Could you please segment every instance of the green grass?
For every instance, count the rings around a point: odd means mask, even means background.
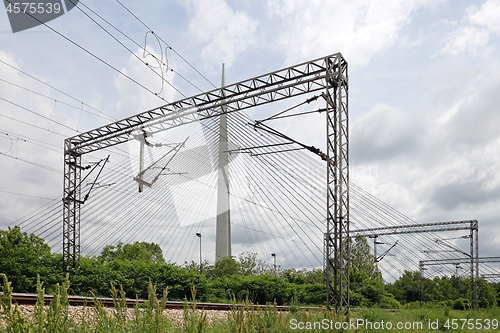
[[[32,318],[25,318],[16,305],[12,306],[12,287],[3,273],[3,292],[0,302],[0,314],[5,324],[0,328],[0,332],[18,333],[29,332],[139,332],[143,333],[152,332],[230,332],[242,333],[265,332],[427,332],[499,332],[500,328],[493,329],[492,319],[500,320],[500,312],[498,308],[476,311],[465,311],[453,310],[444,307],[407,309],[391,313],[382,309],[366,309],[352,312],[349,318],[332,311],[304,311],[294,306],[290,312],[279,312],[275,304],[270,305],[265,309],[253,309],[252,304],[246,300],[242,308],[237,308],[233,299],[233,308],[224,321],[216,321],[209,325],[205,311],[196,310],[196,293],[193,287],[191,303],[185,302],[184,312],[184,323],[181,327],[169,321],[162,313],[167,301],[168,289],[163,291],[161,301],[157,297],[157,290],[150,282],[148,292],[149,296],[145,305],[136,304],[133,318],[128,320],[126,316],[125,293],[122,288],[116,289],[112,284],[111,291],[116,311],[109,313],[98,301],[95,306],[95,315],[93,319],[85,316],[78,322],[69,317],[67,291],[69,287],[68,277],[61,285],[56,286],[53,299],[49,307],[44,307],[43,300],[44,290],[39,279],[37,285],[38,300]],[[477,328],[479,322],[483,324],[490,320],[490,329]],[[466,326],[470,323],[474,323],[474,329]],[[453,322],[459,328],[453,329]],[[444,327],[448,321],[450,328]],[[398,323],[403,326],[398,328]]]

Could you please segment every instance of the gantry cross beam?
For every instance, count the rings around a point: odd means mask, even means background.
[[[331,88],[337,78],[339,67],[339,59],[343,59],[340,53],[300,64],[247,80],[164,105],[78,135],[67,139],[70,144],[69,150],[76,152],[80,155],[126,142],[132,139],[130,133],[135,130],[146,128],[152,134],[160,132],[180,125],[221,115],[223,112],[221,108],[222,104],[226,108],[225,113],[230,113],[308,93]]]
[[[372,237],[376,236],[400,234],[415,233],[436,232],[445,231],[477,229],[477,220],[464,220],[462,221],[456,221],[442,222],[419,224],[401,225],[384,227],[363,229],[351,230],[351,237]]]
[[[81,170],[81,159],[82,155],[132,140],[134,131],[147,132],[153,134],[185,124],[194,122],[317,91],[324,91],[329,100],[327,104],[327,154],[329,158],[327,186],[327,226],[325,241],[325,262],[328,286],[334,281],[334,286],[328,289],[327,304],[334,303],[336,307],[348,309],[349,299],[349,216],[348,119],[348,86],[347,63],[340,53],[338,53],[293,66],[164,105],[72,137],[65,140],[64,158],[63,237],[63,267],[67,271],[78,265],[80,252]]]

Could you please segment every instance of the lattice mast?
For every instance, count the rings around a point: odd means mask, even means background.
[[[349,312],[349,280],[350,258],[349,227],[349,174],[348,107],[348,64],[339,53],[333,60],[327,75],[328,84],[325,93],[327,97],[326,129],[327,135],[327,155],[329,159],[327,165],[327,230],[325,234],[324,249],[327,295],[327,307],[333,306],[339,311]]]
[[[81,165],[81,154],[74,148],[70,139],[66,139],[64,150],[64,177],[63,200],[63,267],[64,271],[69,271],[79,265],[80,261],[80,210],[82,201],[81,198],[81,170],[83,169]]]

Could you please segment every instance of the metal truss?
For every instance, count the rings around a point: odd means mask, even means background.
[[[131,137],[130,133],[135,130],[145,129],[152,134],[187,123],[218,116],[223,113],[229,113],[281,100],[315,91],[328,89],[332,86],[339,70],[340,60],[347,65],[339,53],[290,67],[214,90],[173,102],[78,135],[68,139],[71,145],[70,149],[81,154],[87,153],[129,141]],[[220,107],[224,106],[225,111]]]
[[[487,307],[486,300],[486,280],[489,279],[496,279],[500,278],[500,273],[490,273],[488,274],[481,274],[481,279],[482,303],[482,307],[485,308]]]
[[[477,229],[477,220],[465,220],[461,221],[457,221],[443,222],[420,224],[402,225],[385,227],[351,230],[351,237],[375,237],[385,235],[403,234],[412,233],[437,232],[443,231],[464,230]]]
[[[468,256],[466,260],[470,265],[471,287],[471,304],[478,309],[478,287],[479,271],[478,248],[478,220],[464,220],[462,221],[455,221],[419,224],[405,225],[364,229],[360,229],[351,231],[351,237],[376,237],[384,235],[388,235],[431,232],[462,230],[470,230],[470,254],[464,253]],[[419,266],[421,279],[420,296],[421,302],[423,296],[422,281],[425,268],[424,268],[421,263],[434,262],[433,260],[419,261]],[[443,263],[458,262],[454,259],[445,259]]]
[[[500,273],[491,273],[487,274],[483,274],[482,273],[481,278],[485,279],[490,278],[500,278]]]
[[[471,262],[469,257],[465,257],[463,258],[456,258],[444,259],[426,260],[420,261],[424,266],[427,265],[438,265],[451,264],[449,263],[456,264],[470,264],[470,261]],[[486,263],[496,263],[500,262],[500,257],[478,257],[478,262],[483,264]]]
[[[63,269],[67,271],[79,265],[80,253],[80,207],[82,202],[81,197],[81,171],[84,167],[81,167],[81,155],[73,153],[70,148],[69,141],[65,140],[64,169],[64,184],[63,207]]]
[[[326,87],[327,105],[326,119],[327,123],[327,155],[328,159],[327,168],[327,230],[324,241],[324,260],[327,290],[327,307],[334,306],[338,311],[349,312],[349,277],[350,261],[349,216],[349,173],[348,108],[348,64],[339,54],[334,60],[333,67],[339,69],[334,72],[329,72],[328,81],[332,82],[331,88]]]
[[[476,268],[475,271],[476,275],[471,274],[471,304],[477,309],[479,306],[478,284],[479,280],[479,263],[485,264],[486,263],[496,263],[500,262],[500,257],[475,257],[474,263],[469,256],[464,258],[448,259],[443,259],[429,260],[419,261],[420,273],[420,296],[422,301],[423,293],[423,285],[425,266],[436,265],[440,266],[448,264],[458,265],[461,264],[470,264],[472,268],[475,264]],[[496,275],[500,276],[500,274],[482,274],[481,277],[484,278],[488,276],[495,277]],[[473,271],[471,267],[471,272]]]
[[[347,64],[340,52],[237,83],[164,105],[78,135],[65,140],[65,154],[63,238],[63,253],[64,267],[67,271],[78,264],[80,252],[80,190],[81,155],[120,144],[132,140],[134,131],[146,132],[153,134],[185,124],[238,111],[320,90],[325,91],[330,98],[327,104],[327,152],[329,160],[328,164],[327,193],[327,229],[325,235],[325,268],[327,272],[327,305],[334,304],[337,309],[349,309],[349,186],[348,129],[348,87]]]

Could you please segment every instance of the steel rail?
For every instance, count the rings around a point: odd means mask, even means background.
[[[235,309],[239,309],[248,307],[247,305],[243,304],[208,303],[196,302],[196,309],[205,310],[230,311]],[[35,305],[37,301],[37,294],[21,293],[12,293],[13,304],[14,303],[21,305]],[[68,303],[72,306],[95,306],[94,297],[72,296],[68,296]],[[166,305],[166,309],[184,309],[185,304],[189,307],[193,306],[193,302],[171,301],[167,301]],[[104,307],[116,307],[113,298],[97,297],[97,299]],[[126,299],[125,303],[127,307],[133,307],[137,304],[140,306],[145,304],[147,300],[141,299]],[[264,310],[274,306],[251,304],[251,308],[254,310]],[[300,307],[299,309],[308,311],[315,310],[324,310],[327,308],[321,307]],[[290,306],[276,306],[277,311],[289,311],[293,308]],[[54,295],[44,295],[44,302],[47,306],[52,300]]]

